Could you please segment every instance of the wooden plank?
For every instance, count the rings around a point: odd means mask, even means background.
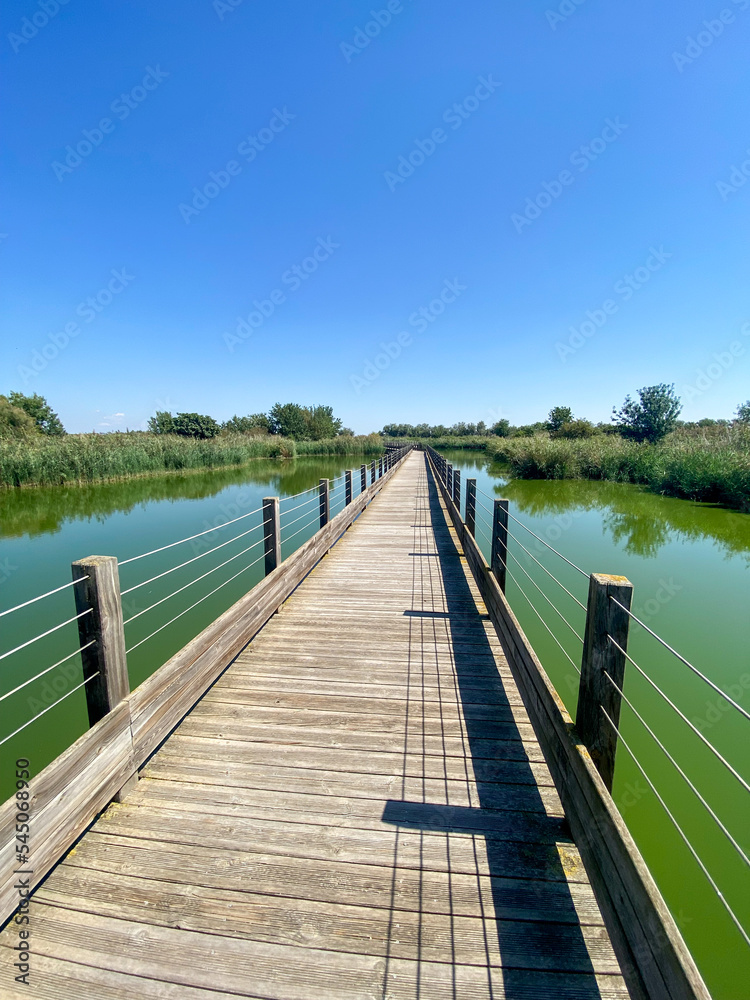
[[[462,965],[555,970],[611,974],[619,971],[604,927],[552,922],[541,915],[535,920],[498,919],[495,934],[487,935],[484,919],[453,914],[430,914],[413,910],[387,909],[265,896],[242,889],[215,889],[204,887],[199,895],[183,884],[127,875],[101,874],[81,867],[63,866],[53,886],[45,886],[38,892],[31,913],[32,920],[52,906],[110,917],[138,921],[161,927],[174,927],[178,920],[180,929],[201,932],[206,926],[220,928],[222,937],[337,952],[443,963],[449,959]],[[394,923],[398,933],[391,933]]]
[[[36,919],[42,956],[108,969],[112,972],[196,988],[219,989],[244,996],[283,997],[292,1000],[372,1000],[381,996],[402,1000],[420,995],[435,1000],[490,1000],[514,1000],[523,994],[541,1000],[559,1000],[560,995],[586,995],[580,991],[598,991],[603,1000],[628,1000],[619,976],[588,975],[410,961],[327,951],[322,949],[240,940],[171,927],[162,927],[40,905]]]
[[[65,858],[65,866],[174,882],[188,886],[247,891],[274,897],[368,906],[389,910],[395,903],[400,910],[449,915],[528,920],[546,917],[553,922],[573,922],[601,926],[603,921],[588,881],[546,881],[453,872],[443,873],[367,863],[342,866],[334,861],[291,859],[244,850],[224,849],[215,853],[200,847],[139,839],[92,832]],[[569,869],[577,862],[568,857],[565,863]]]

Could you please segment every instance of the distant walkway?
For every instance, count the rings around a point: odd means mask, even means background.
[[[565,833],[559,799],[496,635],[459,549],[421,452],[412,452],[382,492],[200,701],[152,759],[125,803],[112,804],[36,893],[31,909],[33,950],[31,987],[15,987],[5,974],[1,996],[88,1000],[243,997],[300,1000],[627,1000],[627,992],[578,852]],[[0,937],[5,950],[18,941],[12,924]]]

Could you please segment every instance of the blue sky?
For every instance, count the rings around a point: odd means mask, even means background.
[[[1,46],[5,87],[0,225],[3,280],[2,392],[14,388],[46,394],[70,431],[140,426],[157,409],[205,411],[223,419],[289,400],[331,403],[346,424],[363,433],[390,421],[536,420],[558,403],[596,421],[641,385],[673,381],[686,401],[684,417],[727,416],[750,395],[750,311],[747,282],[750,134],[748,123],[750,0],[679,3],[526,0],[523,4],[252,0],[81,1],[8,0]]]

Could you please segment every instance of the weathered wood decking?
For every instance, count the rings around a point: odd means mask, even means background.
[[[2,996],[97,999],[243,997],[288,1000],[503,1000],[590,1000],[628,996],[578,851],[567,835],[558,796],[497,638],[448,522],[422,453],[413,452],[361,517],[232,664],[155,755],[124,802],[111,805],[38,890],[31,908],[33,970],[30,988],[3,982]],[[12,924],[0,938],[6,949],[18,941]]]

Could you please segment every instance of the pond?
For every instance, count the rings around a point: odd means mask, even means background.
[[[466,478],[477,479],[477,540],[489,560],[492,500],[507,497],[510,511],[507,598],[570,713],[575,717],[585,615],[588,579],[546,547],[551,546],[584,571],[627,576],[634,586],[633,613],[743,707],[750,711],[750,516],[708,505],[663,497],[628,484],[571,480],[512,480],[502,466],[490,464],[480,453],[446,450],[441,453],[462,473],[461,508],[465,515]],[[644,722],[625,703],[620,728],[627,743],[744,927],[750,926],[750,884],[748,868],[729,839],[645,727],[650,728],[745,853],[750,852],[750,805],[747,791],[631,663],[627,663],[624,693]],[[622,741],[618,749],[613,795],[706,978],[715,1000],[736,1000],[746,994],[750,975],[750,952],[710,884]],[[631,627],[628,654],[746,781],[750,775],[749,721],[636,623]]]

